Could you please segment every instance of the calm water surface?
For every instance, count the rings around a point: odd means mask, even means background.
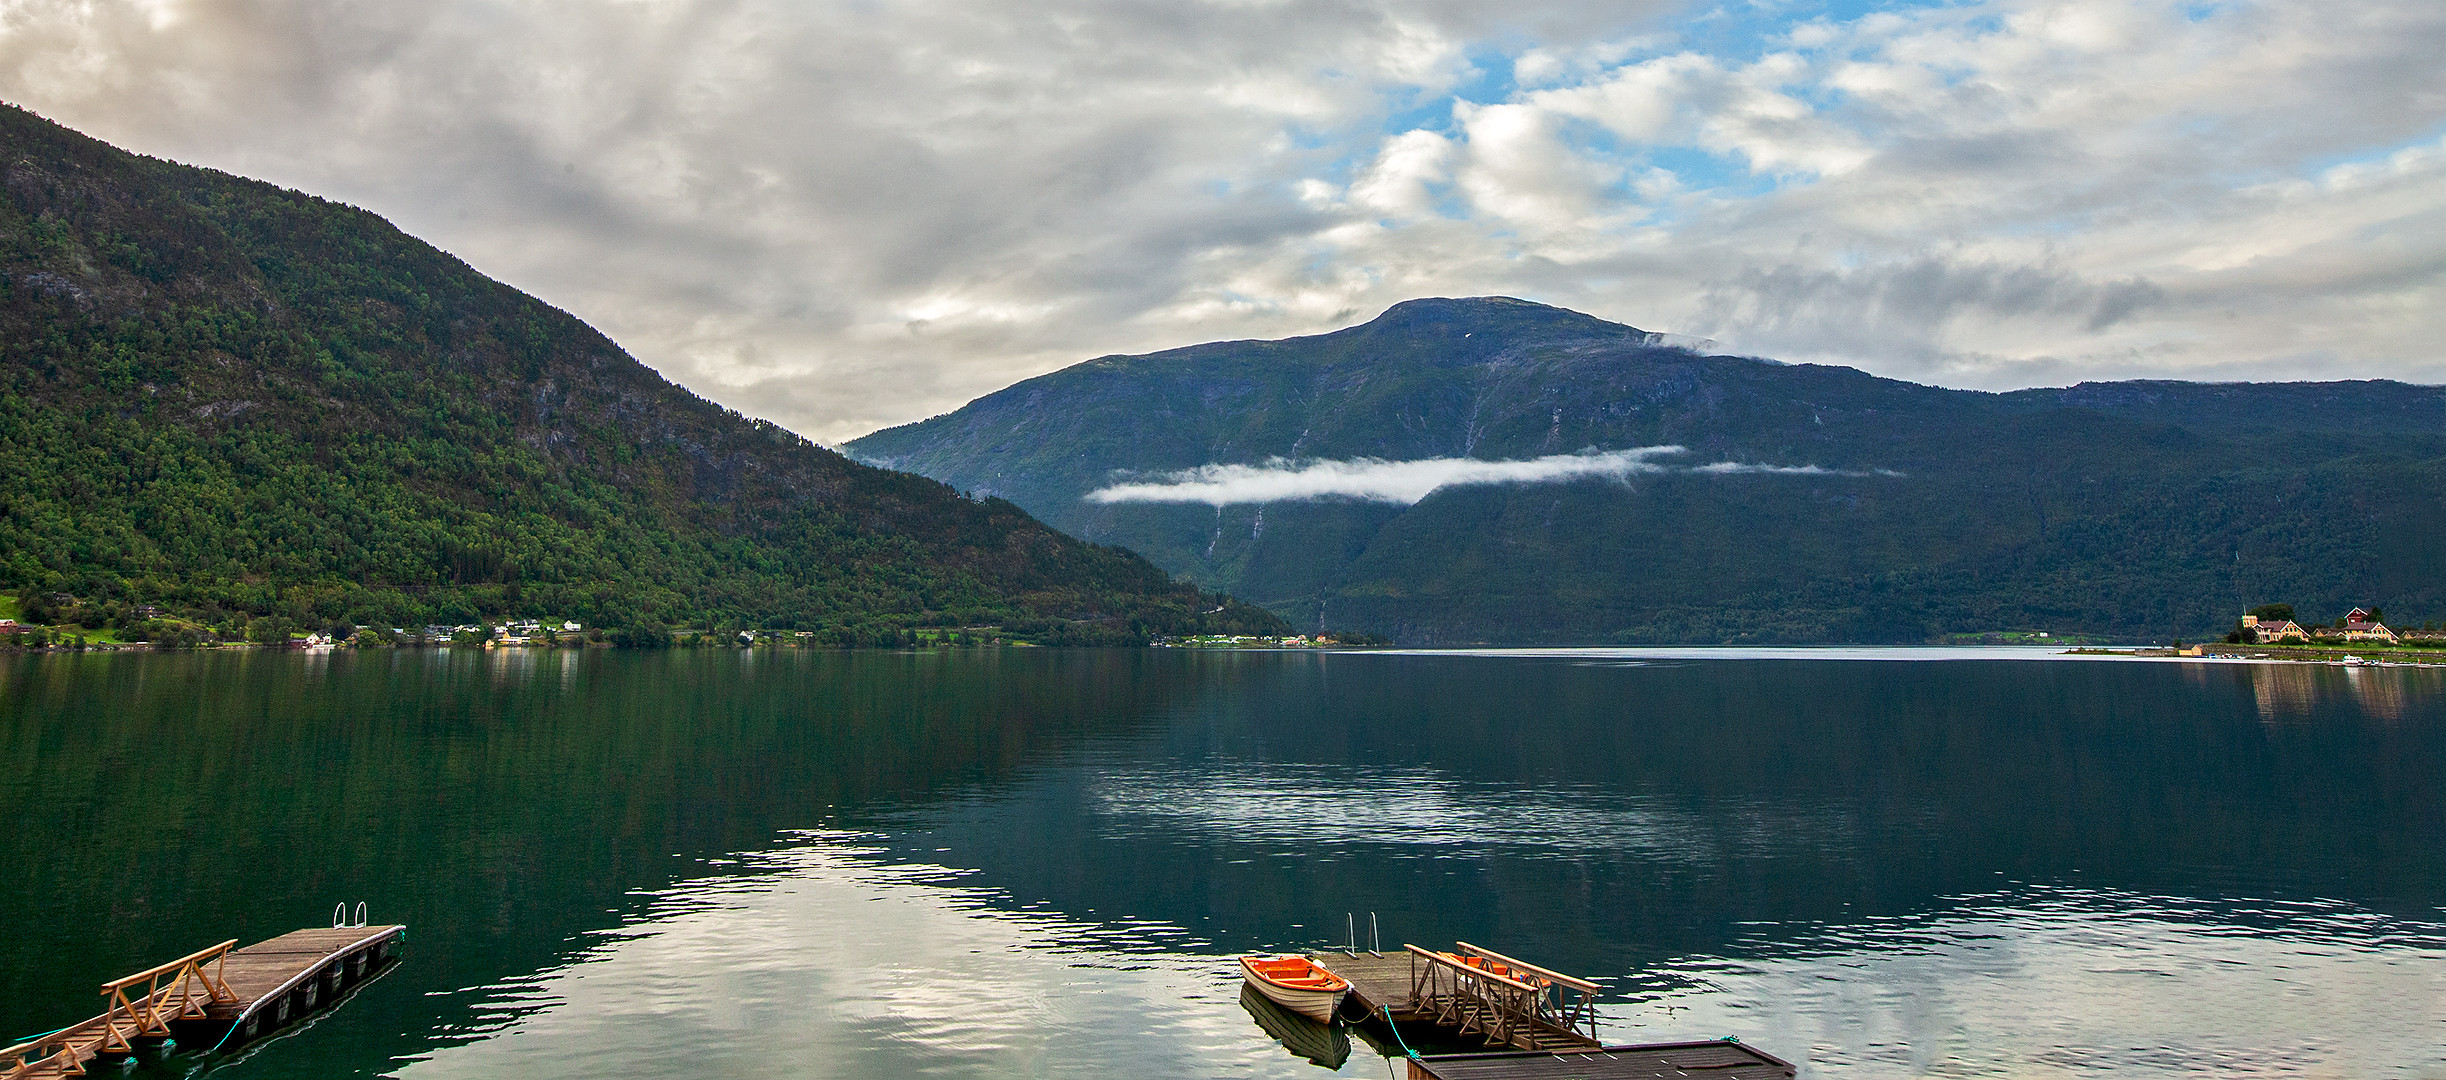
[[[1606,982],[1605,1034],[1626,1042],[1736,1035],[1824,1077],[2243,1074],[2446,1077],[2446,679],[2438,670],[1968,659],[1908,663],[1709,654],[1340,655],[1018,650],[962,653],[468,653],[97,655],[0,659],[0,1038],[44,1031],[92,1013],[96,983],[231,936],[251,941],[323,920],[341,899],[412,927],[409,959],[313,1024],[213,1070],[227,1077],[1324,1076],[1264,1034],[1240,1004],[1232,953],[1341,942],[1347,912],[1378,914],[1387,943],[1472,941]],[[1386,1077],[1396,1070],[1362,1041],[1337,1072]],[[131,1075],[193,1073],[201,1064],[175,1057]]]

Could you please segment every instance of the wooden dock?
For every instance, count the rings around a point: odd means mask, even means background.
[[[1460,941],[1450,953],[1405,945],[1401,954],[1317,952],[1309,958],[1352,984],[1345,1010],[1397,1026],[1422,1025],[1433,1028],[1439,1038],[1481,1042],[1491,1048],[1545,1052],[1591,1050],[1603,1045],[1596,1036],[1594,999],[1600,988],[1595,983],[1533,965]]]
[[[85,1074],[88,1063],[125,1061],[142,1049],[176,1041],[182,1048],[201,1051],[234,1047],[278,1029],[334,999],[345,988],[373,975],[396,958],[405,941],[404,925],[359,926],[302,929],[239,950],[231,940],[157,967],[102,984],[105,1012],[93,1019],[0,1051],[0,1080],[40,1080]]]
[[[1697,1075],[1715,1080],[1793,1080],[1795,1066],[1741,1043],[1727,1040],[1634,1046],[1615,1046],[1561,1053],[1513,1052],[1433,1056],[1409,1059],[1408,1080],[1680,1080]]]
[[[1421,1019],[1410,1007],[1413,964],[1408,954],[1328,952],[1310,953],[1310,959],[1352,984],[1345,1005],[1346,1018],[1360,1016],[1384,1017],[1388,1008],[1395,1023]]]

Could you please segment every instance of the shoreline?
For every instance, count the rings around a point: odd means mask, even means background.
[[[2446,668],[2446,650],[2310,648],[2202,644],[2194,654],[2162,646],[1959,645],[1778,645],[1501,646],[1409,647],[1320,644],[1210,644],[1191,646],[1166,642],[1112,647],[1196,651],[1331,654],[1391,656],[1473,656],[1496,658],[1642,662],[1682,660],[1825,660],[1923,662],[1952,660],[2189,662],[2221,664],[2297,664],[2359,667]],[[234,641],[163,649],[150,642],[95,642],[84,646],[0,647],[0,656],[100,653],[192,653],[233,652],[326,655],[337,652],[464,651],[479,653],[534,652],[587,652],[620,648],[604,642],[564,645],[399,644],[378,647],[269,645]],[[948,651],[1046,647],[1018,641],[975,645],[880,648],[761,642],[751,646],[699,645],[620,650],[663,652],[730,651],[851,652]],[[2347,665],[2347,655],[2361,662]]]
[[[2103,646],[1943,645],[1685,646],[1653,645],[1647,646],[1404,648],[1326,651],[1401,656],[1477,656],[1496,658],[1639,662],[1689,660],[1808,660],[1918,662],[1982,660],[1991,661],[2060,661],[2243,664],[2310,664],[2344,667],[2341,657],[2349,653],[2388,667],[2446,667],[2446,652],[2430,652],[2415,659],[2351,650],[2332,650],[2334,655],[2290,656],[2231,646],[2197,655],[2179,655],[2164,646]]]

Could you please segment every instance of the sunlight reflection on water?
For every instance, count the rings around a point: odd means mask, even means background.
[[[500,1023],[486,1039],[437,1050],[402,1073],[413,1078],[472,1076],[1315,1076],[1321,1071],[1269,1039],[1240,1007],[1230,959],[1194,932],[1153,919],[1089,921],[1028,909],[946,867],[896,861],[864,836],[808,833],[799,847],[746,857],[756,873],[687,885],[653,896],[641,915],[557,971],[468,991],[489,999]],[[1609,1041],[1666,1041],[1740,1032],[1816,1077],[2149,1075],[2438,1076],[2446,1065],[2433,1036],[2446,1018],[2446,925],[2395,918],[2341,903],[2221,903],[2056,887],[1959,898],[1947,915],[1866,920],[1850,926],[1761,926],[1727,955],[1694,956],[1615,976],[1601,1018]],[[1388,1064],[1361,1047],[1336,1074],[1378,1076]]]
[[[1699,862],[1793,848],[1822,848],[1848,842],[1854,827],[1842,814],[1822,804],[1755,799],[1696,810],[1593,787],[1472,782],[1432,772],[1228,761],[1205,769],[1104,767],[1088,782],[1094,809],[1110,834],[1170,838],[1183,834],[1324,852],[1355,844],[1391,847],[1395,857],[1434,857],[1449,849],[1629,853]]]
[[[1681,985],[1649,992],[1615,1014],[1635,1039],[1647,1030],[1766,1029],[1784,1032],[1809,1074],[1835,1076],[1984,1076],[2161,1075],[2436,1076],[2446,1072],[2446,1056],[2435,1045],[2446,1029],[2446,924],[2405,921],[2341,903],[2227,904],[2060,889],[2028,889],[1977,899],[1945,917],[1879,920],[1794,935],[1790,927],[1776,928],[1777,943],[1753,958],[1694,957],[1642,974],[1641,982]]]
[[[1042,912],[1008,910],[996,891],[959,884],[960,875],[943,867],[881,861],[882,852],[845,834],[810,834],[804,846],[755,857],[764,873],[688,885],[654,897],[643,917],[601,939],[577,963],[518,984],[471,989],[505,1002],[503,1026],[489,1038],[437,1051],[401,1072],[406,1077],[937,1076],[1307,1076],[1318,1071],[1264,1038],[1237,1003],[1238,977],[1228,957],[1198,951],[1208,944],[1182,928],[1147,919],[1093,924]],[[1345,1066],[1354,1075],[1377,1075],[1384,1063],[1364,1055]]]

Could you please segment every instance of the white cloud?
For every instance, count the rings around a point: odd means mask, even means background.
[[[1434,211],[1435,188],[1449,181],[1451,141],[1439,133],[1415,129],[1387,140],[1373,165],[1350,189],[1353,202],[1393,215],[1412,218],[1428,216]]]
[[[1516,294],[1782,359],[1842,362],[1901,377],[1989,387],[2125,376],[2446,378],[2446,64],[2446,6],[2416,0],[2340,5],[2164,0],[1987,0],[1898,8],[1848,21],[1780,16],[1776,4],[1693,10],[1674,0],[1609,6],[1554,0],[1320,0],[1316,3],[936,0],[810,5],[774,0],[422,0],[338,5],[297,0],[0,1],[0,97],[134,149],[262,177],[359,204],[600,326],[664,373],[717,400],[828,440],[919,417],[1087,355],[1331,329],[1415,295]]]
[[[1165,474],[1149,480],[1118,483],[1090,492],[1083,498],[1096,503],[1196,503],[1216,506],[1343,499],[1412,505],[1439,489],[1456,486],[1550,483],[1592,478],[1623,479],[1638,475],[1674,472],[1713,474],[1845,475],[1816,466],[1780,466],[1727,462],[1688,467],[1660,464],[1652,459],[1686,453],[1684,447],[1667,445],[1516,460],[1446,458],[1394,461],[1367,459],[1296,462],[1277,458],[1260,465],[1212,464]]]

